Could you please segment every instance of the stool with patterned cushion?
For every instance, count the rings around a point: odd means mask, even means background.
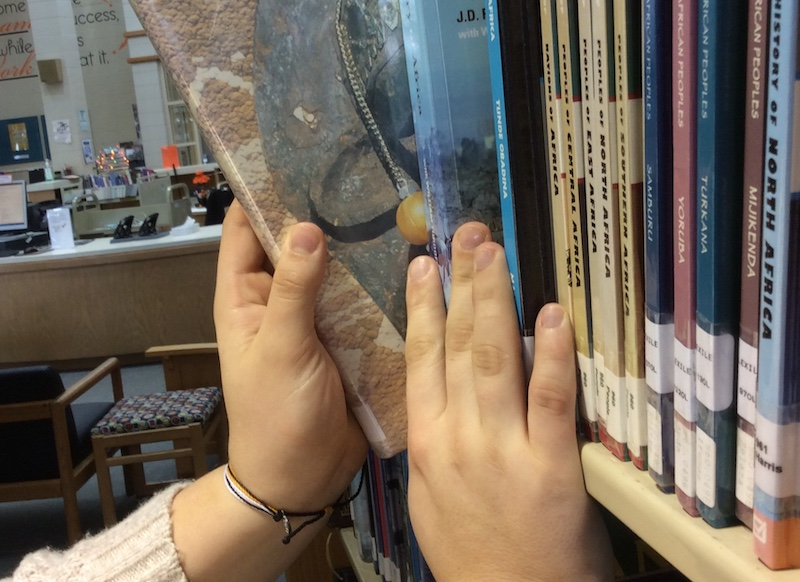
[[[129,397],[118,401],[92,429],[92,439],[101,503],[105,526],[113,525],[117,520],[109,467],[121,466],[129,472],[125,483],[130,483],[133,490],[127,492],[140,496],[148,495],[167,484],[163,482],[149,484],[145,481],[143,463],[151,461],[187,459],[191,461],[191,477],[200,477],[208,471],[206,454],[209,443],[214,438],[221,464],[226,461],[226,424],[221,389],[213,387],[190,389]],[[141,444],[173,442],[171,449],[142,453]],[[115,457],[117,451],[122,453]]]

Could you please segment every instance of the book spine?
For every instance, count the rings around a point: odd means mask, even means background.
[[[605,383],[598,395],[601,441],[609,445],[609,417],[618,424],[610,428],[614,434],[627,430],[627,421],[623,415],[610,413],[618,408],[615,403],[624,403],[627,399],[625,380],[625,361],[619,213],[619,193],[616,136],[616,90],[614,60],[614,45],[613,0],[592,0],[592,18],[593,58],[595,69],[597,108],[596,125],[599,163],[600,193],[602,220],[602,247],[604,266],[602,283],[603,287],[603,336],[605,375]]]
[[[674,347],[674,406],[675,486],[676,496],[686,512],[693,516],[699,516],[696,503],[696,425],[697,413],[695,364],[696,258],[696,177],[697,117],[696,100],[697,28],[698,0],[673,0],[673,62],[672,66],[673,84],[672,98],[673,110],[673,219],[674,317],[675,332]]]
[[[504,247],[516,305],[520,328],[524,335],[532,336],[532,322],[526,322],[522,311],[522,295],[520,285],[520,268],[517,253],[519,248],[518,243],[515,213],[514,169],[510,157],[510,148],[506,107],[506,92],[504,88],[503,67],[510,67],[511,63],[504,63],[502,56],[501,37],[505,32],[500,30],[496,0],[486,0],[486,13],[490,75],[494,116],[494,129],[497,160]]]
[[[735,438],[736,434],[735,385],[736,342],[740,301],[739,290],[740,272],[742,197],[743,128],[747,0],[704,0],[699,6],[697,128],[697,248],[696,359],[698,412],[696,442],[697,497],[700,514],[713,528],[735,524]]]
[[[769,16],[768,3],[761,0],[751,0],[749,4],[745,117],[744,140],[743,208],[740,317],[739,326],[739,348],[737,378],[737,413],[735,505],[736,516],[748,527],[752,528],[754,473],[754,457],[760,292],[761,252],[761,218],[764,169],[765,93],[764,79],[766,74]]]
[[[605,382],[603,305],[604,273],[605,266],[602,244],[602,184],[600,159],[598,155],[599,147],[597,90],[595,79],[595,64],[593,58],[592,13],[592,0],[578,0],[578,58],[580,73],[582,116],[584,165],[585,171],[585,191],[587,207],[589,295],[591,318],[591,340],[594,365],[595,407],[600,409],[600,396],[605,394]],[[598,432],[600,419],[598,412]]]
[[[546,107],[545,112],[548,171],[548,183],[550,195],[551,221],[553,232],[553,247],[555,270],[557,300],[572,318],[572,306],[570,264],[567,231],[567,203],[565,166],[561,146],[561,110],[563,106],[560,78],[560,71],[555,13],[555,0],[540,0],[541,44],[545,101]]]
[[[542,55],[538,41],[541,28],[537,8],[531,8],[522,0],[487,0],[486,8],[490,63],[495,112],[495,126],[505,246],[511,269],[515,258],[517,266],[515,279],[525,359],[528,373],[532,367],[534,325],[537,314],[544,304],[556,299],[551,219],[547,183],[546,156],[544,136],[544,98],[542,92]],[[513,229],[505,229],[506,222],[511,222]]]
[[[449,301],[451,282],[451,242],[456,229],[469,218],[487,223],[495,238],[500,239],[502,229],[494,138],[491,85],[483,0],[424,2],[417,0],[401,0],[401,14],[419,167],[430,232],[430,252],[439,265],[445,297]]]
[[[362,493],[354,497],[350,503],[350,512],[352,517],[354,533],[358,540],[359,544],[359,556],[362,561],[369,563],[374,563],[375,558],[374,554],[375,540],[374,542],[373,527],[370,512],[370,506],[369,495],[364,490]],[[364,488],[369,489],[368,477],[366,476],[367,470],[365,465],[355,477],[350,488],[350,495],[355,494],[359,483],[363,479],[365,486]]]
[[[635,465],[642,470],[646,469],[647,442],[646,425],[646,390],[644,360],[643,234],[643,179],[642,138],[643,108],[641,86],[641,2],[636,0],[614,0],[614,23],[617,93],[617,133],[621,243],[622,258],[623,304],[627,400],[628,453]]]
[[[648,471],[661,491],[670,492],[674,491],[673,400],[674,395],[673,354],[674,322],[672,240],[672,177],[671,36],[671,0],[643,0],[643,50],[645,201],[645,355],[647,394]]]
[[[587,204],[584,177],[581,99],[577,15],[577,0],[558,0],[556,14],[561,84],[563,96],[562,121],[562,145],[567,171],[567,191],[569,195],[569,216],[568,229],[571,269],[573,324],[575,335],[579,374],[581,414],[587,438],[594,441],[599,439],[591,334],[590,280],[587,261],[588,249]]]
[[[770,6],[770,56],[768,66],[768,97],[766,128],[761,303],[755,456],[756,460],[753,527],[756,555],[771,569],[800,567],[800,411],[800,364],[797,356],[800,343],[800,295],[796,292],[800,281],[800,162],[800,74],[797,53],[800,12],[797,0],[786,2],[773,1]]]

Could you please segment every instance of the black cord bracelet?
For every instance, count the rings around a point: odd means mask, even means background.
[[[359,495],[363,485],[364,477],[362,472],[356,492],[348,497],[318,511],[304,512],[291,512],[276,508],[260,500],[246,488],[236,476],[231,468],[229,463],[225,465],[224,478],[226,487],[237,499],[250,507],[268,515],[276,522],[282,522],[286,533],[282,540],[283,544],[288,544],[292,538],[306,527],[318,521],[335,510],[346,506]],[[293,528],[289,518],[306,518],[297,528]]]

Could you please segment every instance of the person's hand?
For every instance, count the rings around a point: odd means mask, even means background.
[[[312,224],[299,224],[291,228],[272,277],[264,251],[237,201],[225,217],[218,263],[214,310],[224,395],[229,422],[229,463],[241,483],[261,502],[288,512],[320,511],[342,495],[366,456],[366,439],[346,405],[342,384],[336,367],[319,341],[314,326],[314,309],[327,264],[326,246],[321,230]],[[241,502],[227,491],[219,468],[179,491],[172,502],[173,539],[186,577],[194,582],[225,580],[273,580],[291,564],[326,523],[321,519],[311,524],[285,545],[283,524]],[[292,517],[289,522],[298,531],[304,518]]]
[[[526,392],[518,326],[503,248],[491,241],[487,227],[471,222],[458,230],[453,241],[453,279],[449,310],[446,314],[436,264],[428,257],[417,257],[409,267],[407,291],[408,325],[406,343],[408,417],[409,501],[412,524],[424,556],[438,581],[611,580],[613,571],[609,537],[584,487],[575,427],[575,356],[571,326],[562,308],[555,304],[543,307],[536,324],[534,372]]]
[[[232,205],[224,222],[220,251],[214,311],[225,399],[230,425],[229,454],[231,466],[242,483],[265,503],[289,511],[317,511],[333,501],[345,490],[366,456],[366,441],[359,426],[347,407],[338,370],[318,338],[314,324],[314,306],[326,270],[327,254],[324,236],[317,226],[307,223],[296,224],[289,231],[273,277],[265,269],[265,254],[238,201]]]

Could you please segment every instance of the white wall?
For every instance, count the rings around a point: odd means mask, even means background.
[[[93,165],[85,165],[81,145],[81,139],[91,137],[91,131],[81,131],[78,115],[80,110],[88,110],[83,77],[75,32],[72,2],[47,0],[28,0],[31,27],[37,60],[62,59],[63,82],[55,84],[40,83],[43,106],[46,119],[53,167],[58,170],[65,164],[72,165],[73,171],[80,174],[93,172]],[[52,127],[56,120],[68,120],[72,135],[71,144],[54,143]]]

